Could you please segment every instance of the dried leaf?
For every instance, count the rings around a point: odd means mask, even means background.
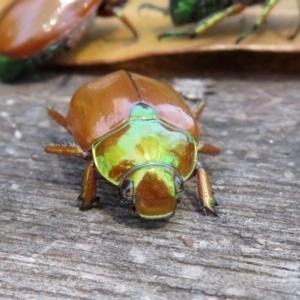
[[[160,12],[146,9],[138,14],[138,8],[141,3],[149,2],[164,7],[168,6],[169,0],[130,0],[123,11],[139,33],[139,39],[134,41],[131,32],[116,18],[95,18],[80,42],[72,51],[64,54],[60,53],[52,62],[61,65],[84,65],[117,63],[144,57],[156,55],[163,55],[177,53],[242,50],[282,52],[298,52],[300,48],[300,35],[292,42],[288,38],[294,31],[298,24],[299,18],[296,0],[281,0],[274,8],[263,25],[254,33],[239,44],[234,43],[241,33],[250,27],[262,10],[262,6],[258,5],[248,8],[241,14],[228,18],[209,30],[204,34],[192,40],[184,38],[169,38],[159,41],[156,35],[175,29],[169,16],[165,16]],[[1,0],[0,5],[0,13],[10,3],[15,0]],[[190,24],[177,29],[192,29],[195,24]]]

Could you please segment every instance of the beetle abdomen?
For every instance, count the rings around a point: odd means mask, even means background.
[[[187,132],[197,140],[199,139],[199,130],[191,112],[182,98],[172,88],[165,84],[156,80],[135,74],[123,71],[118,71],[95,80],[81,87],[75,94],[72,99],[69,112],[67,118],[70,130],[76,143],[85,150],[90,150],[93,143],[98,140],[103,136],[114,130],[123,124],[129,121],[131,112],[134,106],[139,103],[144,103],[151,107],[160,119],[169,124],[178,128],[179,130]]]

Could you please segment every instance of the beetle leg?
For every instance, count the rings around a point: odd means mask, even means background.
[[[94,162],[92,160],[88,162],[84,173],[82,185],[82,191],[79,197],[78,198],[83,201],[80,207],[81,210],[86,210],[92,208],[94,202],[97,200],[96,195],[96,170]]]
[[[132,33],[134,37],[134,39],[136,39],[138,38],[138,34],[137,32],[131,23],[128,19],[123,13],[124,12],[116,7],[114,7],[113,10],[113,14],[120,19],[120,20]]]
[[[133,33],[134,39],[138,38],[138,34],[137,32],[131,23],[123,13],[121,8],[109,5],[103,7],[101,6],[100,6],[98,11],[97,14],[103,17],[107,17],[114,16],[120,19],[123,24]]]
[[[84,151],[78,146],[74,145],[47,145],[45,148],[45,152],[51,154],[63,155],[68,156],[73,156],[87,158],[89,155],[89,153],[85,151]]]
[[[216,216],[217,216],[217,212],[215,210],[214,206],[218,206],[218,204],[214,198],[213,196],[213,192],[211,184],[207,173],[203,167],[201,163],[198,162],[196,173],[198,184],[198,189],[199,197],[202,202],[203,208],[203,213],[206,214],[208,210],[209,211]]]
[[[263,11],[257,19],[253,26],[242,34],[236,41],[236,43],[238,43],[240,42],[247,37],[248,37],[248,35],[254,32],[264,21],[272,9],[278,1],[279,0],[268,0],[266,5]]]
[[[91,208],[93,204],[97,199],[95,196],[96,194],[96,169],[93,160],[88,161],[84,174],[82,185],[82,192],[78,198],[83,201],[79,209],[84,210]],[[79,146],[65,145],[48,145],[44,148],[47,153],[54,154],[87,158],[89,157],[90,153],[82,150]]]
[[[300,30],[300,0],[297,0],[298,5],[299,17],[298,25],[295,31],[295,32],[288,38],[292,40],[293,39],[297,36]]]
[[[203,99],[196,108],[194,112],[194,119],[197,120],[201,115],[206,105],[205,101]]]
[[[245,9],[247,5],[243,4],[235,4],[222,11],[220,11],[199,22],[193,32],[181,31],[172,31],[164,33],[158,36],[159,39],[167,37],[186,36],[191,38],[195,38],[198,34],[201,34],[205,32],[205,31],[229,16],[231,16],[239,13]]]
[[[197,152],[205,154],[215,156],[219,154],[220,154],[221,151],[220,148],[211,144],[205,143],[204,144],[200,143],[199,143],[197,147]]]
[[[66,118],[58,112],[55,110],[51,108],[48,108],[48,115],[60,125],[65,128],[69,133],[70,131],[68,127],[68,123]]]

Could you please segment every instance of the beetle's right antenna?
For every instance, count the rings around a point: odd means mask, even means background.
[[[164,15],[168,15],[169,13],[169,12],[168,8],[165,8],[154,5],[156,4],[148,3],[145,3],[141,4],[138,8],[138,13],[140,13],[140,11],[146,8],[146,9],[150,9],[159,11],[163,13]]]

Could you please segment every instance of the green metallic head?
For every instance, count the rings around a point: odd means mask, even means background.
[[[172,215],[176,207],[178,199],[178,195],[183,189],[183,181],[175,169],[167,165],[159,164],[148,164],[129,170],[120,183],[119,187],[121,199],[124,201],[132,202],[138,215],[147,219],[155,219],[166,218]]]

